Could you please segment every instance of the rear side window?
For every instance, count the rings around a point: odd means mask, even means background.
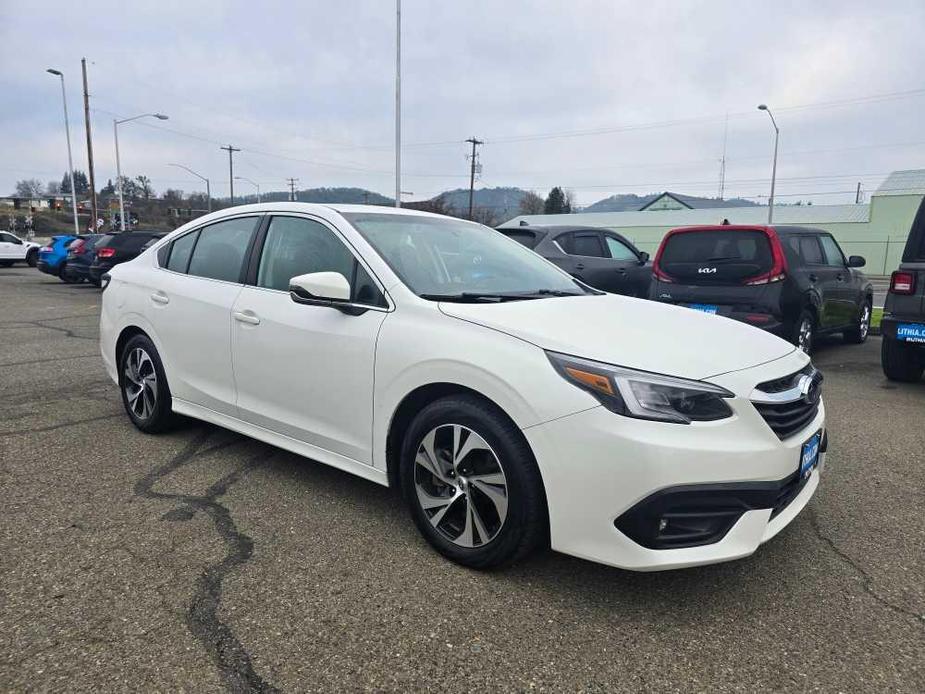
[[[676,233],[667,238],[659,262],[661,269],[672,277],[699,284],[712,283],[738,282],[770,271],[773,263],[772,252],[769,240],[763,232],[750,230],[706,230]]]
[[[828,236],[820,236],[819,239],[822,247],[826,265],[838,267],[844,267],[846,263],[844,256],[839,247],[833,238]]]
[[[143,247],[154,238],[159,238],[150,234],[139,234],[132,232],[127,232],[121,234],[113,235],[110,240],[106,245],[127,253],[135,253],[140,252]]]
[[[206,278],[232,282],[240,282],[242,268],[249,244],[255,225],[255,217],[246,217],[221,222],[205,227],[199,231],[199,236],[189,263],[188,274]]]
[[[537,244],[537,236],[533,231],[517,230],[499,230],[505,235],[510,238],[531,249],[533,249]]]
[[[167,270],[186,274],[192,252],[200,232],[196,231],[184,235],[175,240],[170,246],[168,260],[166,266]]]
[[[590,257],[605,257],[604,249],[601,240],[600,235],[596,233],[576,233],[571,235],[567,243],[566,248],[567,252],[571,255]]]

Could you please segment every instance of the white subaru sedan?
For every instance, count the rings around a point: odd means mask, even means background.
[[[602,293],[584,285],[520,244],[480,224],[420,212],[379,207],[276,203],[235,207],[197,219],[110,272],[102,303],[101,348],[109,375],[119,385],[127,415],[138,429],[149,434],[167,430],[176,414],[199,418],[401,491],[413,520],[426,540],[444,556],[470,567],[488,568],[515,560],[540,546],[630,570],[658,570],[713,563],[747,556],[780,531],[803,509],[817,487],[827,445],[819,374],[804,354],[780,338],[738,322],[684,308]]]

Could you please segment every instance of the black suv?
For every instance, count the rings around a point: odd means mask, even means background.
[[[919,380],[925,370],[925,199],[923,199],[912,226],[904,251],[899,269],[892,273],[889,291],[886,299],[881,326],[882,337],[881,360],[884,373],[889,379],[910,382]]]
[[[163,232],[137,231],[124,232],[105,235],[97,241],[94,247],[95,256],[90,265],[88,271],[89,280],[95,285],[100,286],[102,275],[118,264],[134,259],[147,247],[165,235]]]
[[[648,254],[639,250],[623,236],[607,229],[568,226],[522,227],[499,228],[498,231],[528,247],[580,280],[593,287],[603,291],[643,298],[647,298],[651,277],[651,265]]]
[[[847,342],[862,343],[868,336],[872,307],[872,284],[857,268],[865,266],[865,258],[858,256],[845,257],[834,238],[826,231],[809,227],[720,225],[673,229],[662,240],[653,265],[653,279],[649,299],[682,305],[742,321],[781,336],[809,353],[818,334],[842,332]]]

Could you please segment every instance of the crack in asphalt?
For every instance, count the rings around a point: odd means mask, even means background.
[[[814,508],[807,508],[809,522],[816,536],[827,545],[838,558],[861,576],[863,583],[863,590],[882,606],[890,610],[912,618],[921,625],[925,625],[925,615],[921,615],[912,610],[901,605],[896,604],[879,594],[873,587],[873,579],[864,568],[845,552],[837,546],[832,538],[822,532],[816,512]]]
[[[205,567],[196,582],[195,591],[186,614],[186,623],[189,630],[209,653],[229,691],[236,692],[279,692],[277,688],[259,676],[254,669],[249,654],[229,626],[221,621],[218,614],[222,595],[222,582],[229,573],[249,561],[253,553],[253,540],[238,529],[229,509],[218,501],[237,482],[272,457],[274,451],[266,449],[214,483],[201,495],[194,495],[154,491],[154,487],[158,482],[196,458],[239,443],[242,438],[202,448],[212,433],[208,429],[197,435],[178,453],[165,463],[152,469],[135,484],[134,495],[146,498],[178,502],[182,505],[162,515],[162,521],[188,521],[199,511],[208,515],[227,549],[224,559]]]

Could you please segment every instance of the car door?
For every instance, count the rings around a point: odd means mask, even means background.
[[[819,328],[828,329],[836,325],[838,320],[837,285],[837,271],[826,263],[818,235],[814,234],[805,234],[796,237],[796,248],[805,265],[806,274],[812,290],[819,298],[818,317]]]
[[[187,233],[172,241],[168,251],[157,255],[162,269],[155,273],[149,295],[147,316],[155,328],[173,397],[231,416],[237,416],[231,356],[231,309],[243,285],[244,265],[260,216],[249,215],[221,221]]]
[[[860,295],[856,274],[847,265],[846,258],[834,238],[828,234],[821,234],[819,238],[826,264],[835,272],[835,283],[832,290],[833,300],[833,325],[843,327],[853,324],[857,311]]]
[[[648,281],[643,282],[640,269],[646,274],[650,274],[643,266],[637,253],[622,239],[615,234],[603,232],[603,236],[606,248],[611,260],[610,266],[612,270],[611,281],[614,289],[608,291],[631,296],[647,296]]]
[[[375,348],[379,329],[387,314],[387,302],[380,285],[330,224],[312,216],[274,215],[258,239],[248,281],[233,305],[233,358],[238,410],[245,421],[371,466],[372,414]],[[288,290],[291,277],[316,272],[340,272],[351,284],[352,303],[366,308],[354,316],[332,307],[294,303]]]
[[[4,232],[0,232],[0,260],[15,260],[25,258],[24,246],[20,240],[11,234]]]

